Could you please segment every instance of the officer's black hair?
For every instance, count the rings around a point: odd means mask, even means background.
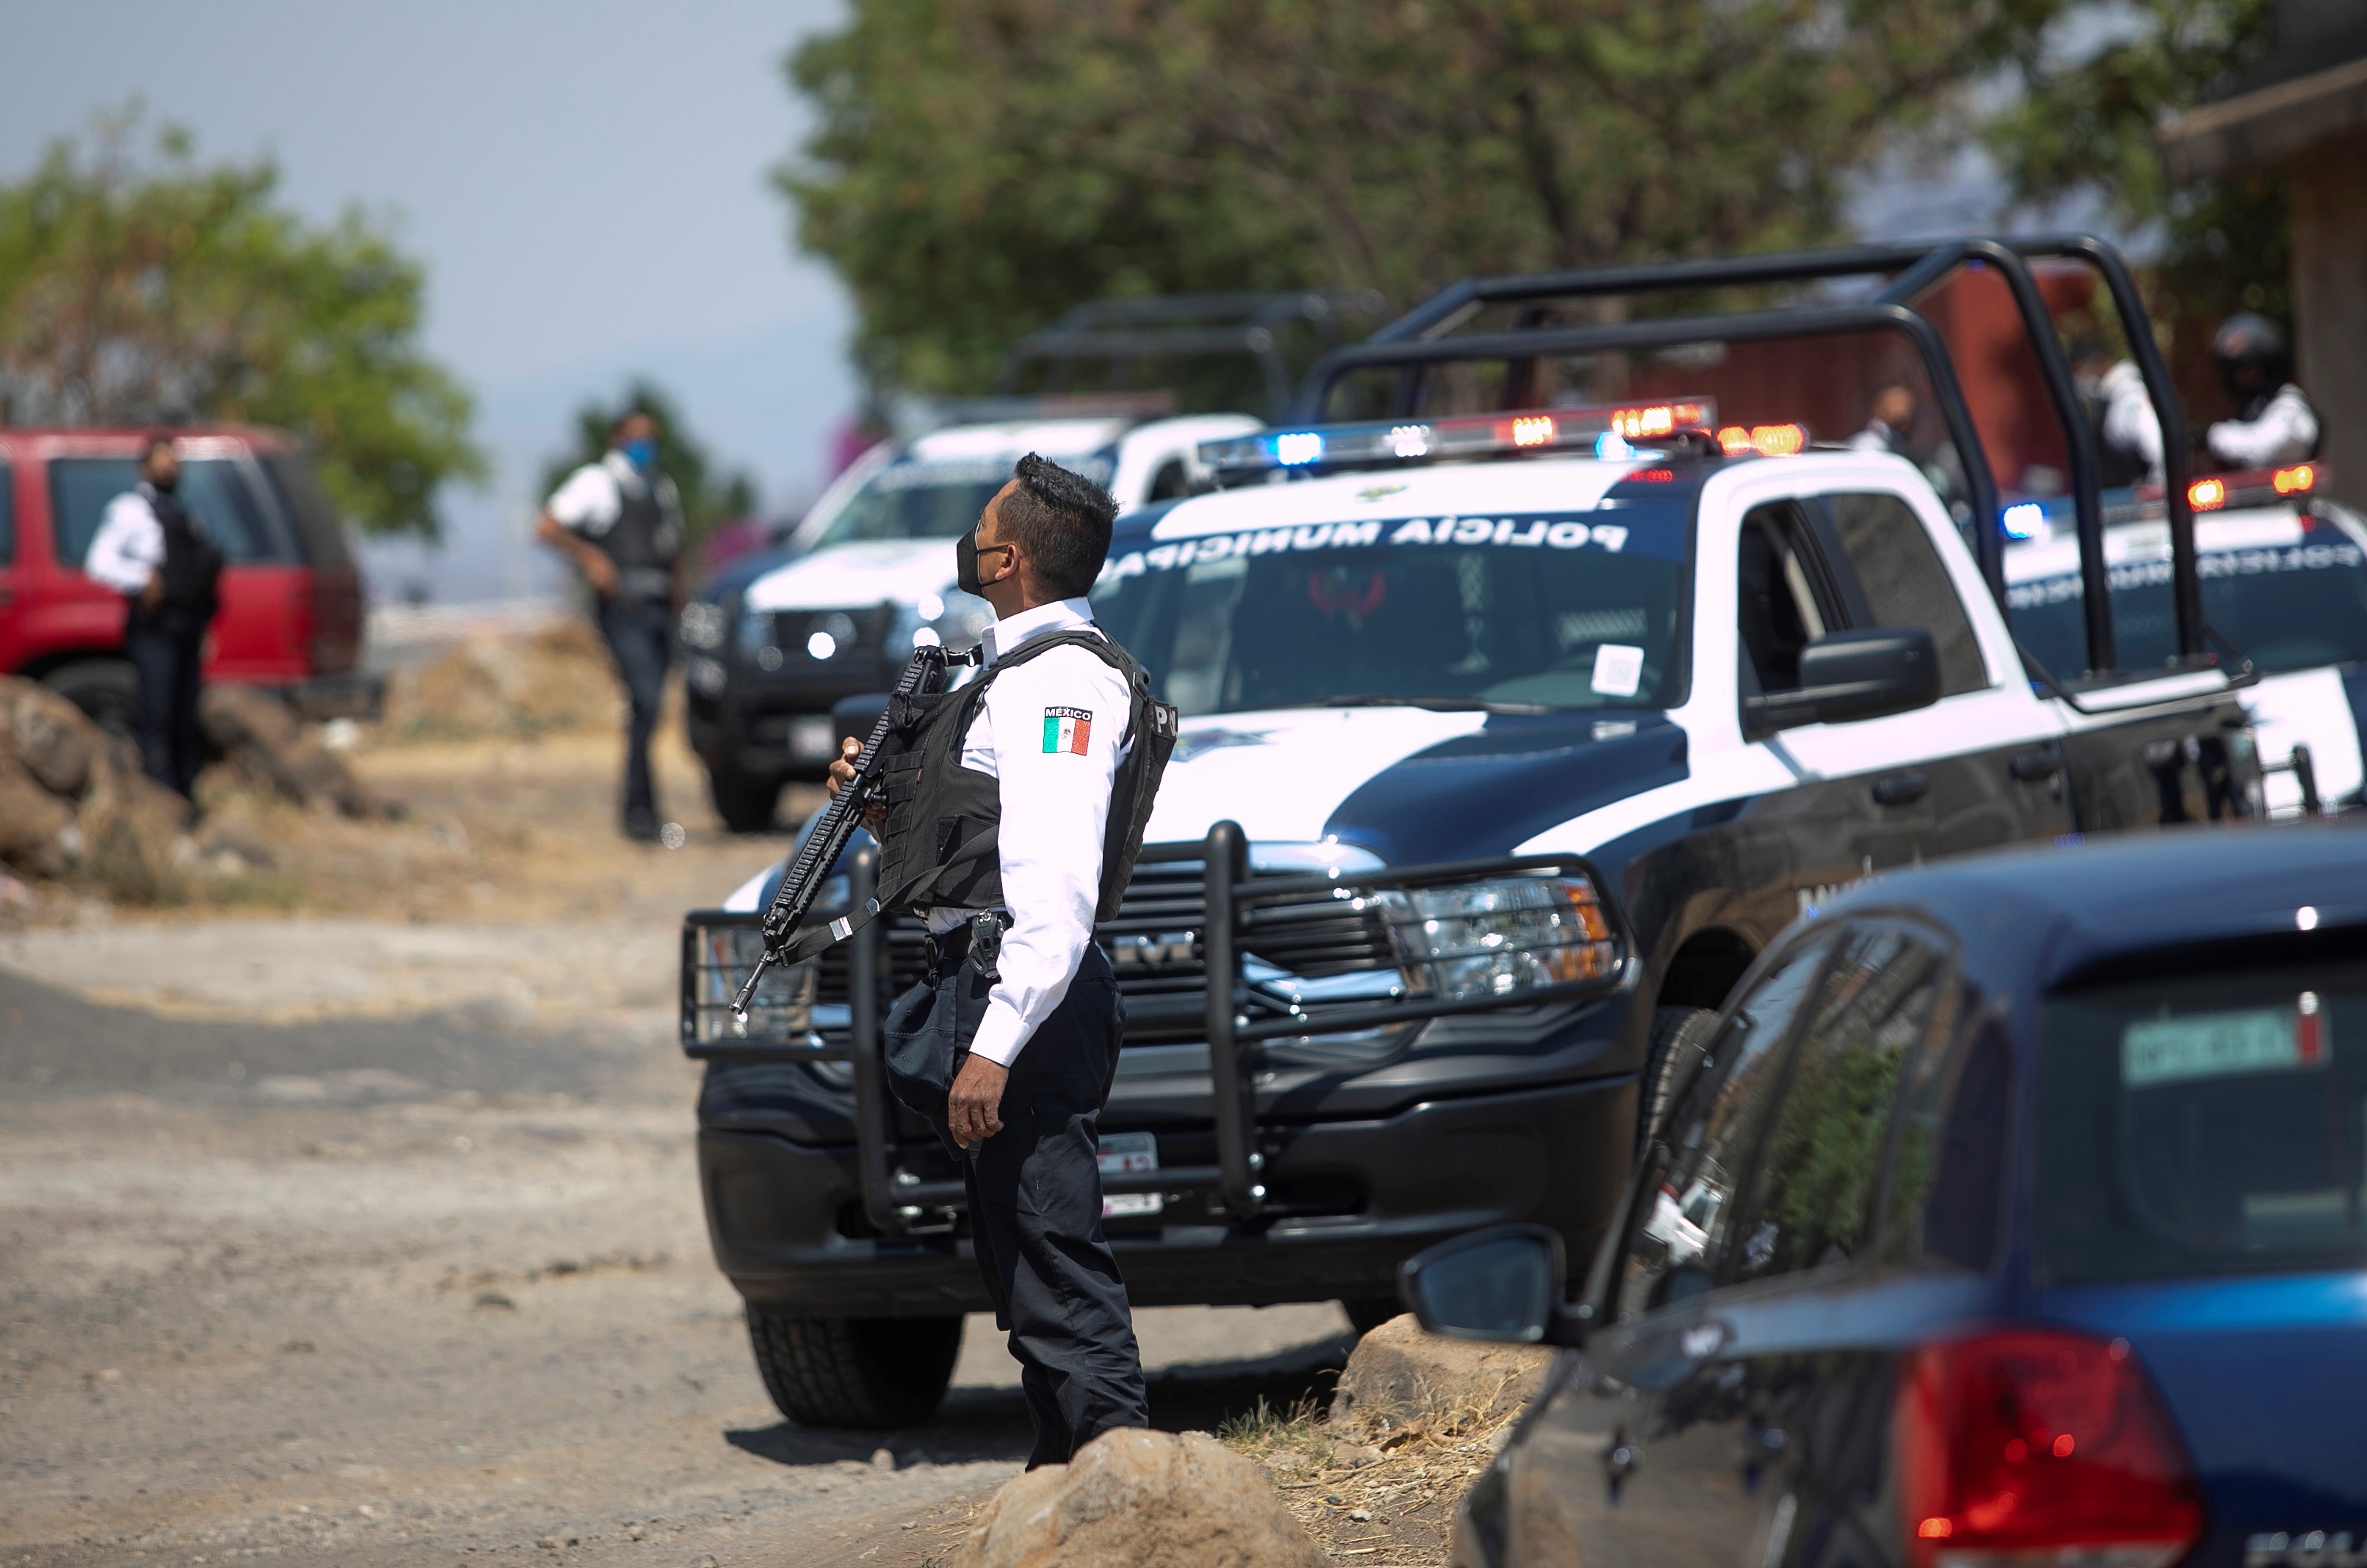
[[[1021,546],[1045,590],[1062,598],[1083,596],[1096,581],[1109,547],[1118,505],[1105,489],[1031,452],[1020,459],[1013,471],[1018,486],[1004,499],[997,512],[1000,529]]]
[[[151,457],[159,450],[172,451],[175,447],[175,437],[170,431],[163,429],[153,429],[145,435],[141,453],[140,463],[143,468]]]

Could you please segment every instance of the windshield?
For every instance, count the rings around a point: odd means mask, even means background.
[[[931,461],[903,458],[885,466],[850,497],[812,542],[815,548],[855,542],[953,538],[968,531],[977,522],[983,508],[1012,477],[1014,457]],[[1105,457],[1079,459],[1061,458],[1062,465],[1104,486],[1112,479],[1114,467]]]
[[[2197,557],[2206,619],[2263,673],[2278,673],[2367,659],[2367,554],[2337,525],[2309,519],[2307,531],[2292,544],[2235,549],[2204,549]],[[2110,577],[2122,666],[2135,671],[2168,662],[2176,655],[2169,560],[2128,561],[2112,568]],[[2086,664],[2081,588],[2076,573],[2017,583],[2008,591],[2014,633],[2048,671],[2058,675],[2079,671]]]
[[[1093,593],[1097,619],[1142,662],[1156,690],[1186,716],[1366,701],[1565,709],[1656,708],[1681,700],[1681,611],[1685,596],[1689,511],[1672,503],[1507,516],[1326,523],[1161,543],[1118,552]]]
[[[2047,1280],[2068,1281],[2367,1267],[2367,1224],[2362,1224],[2362,1151],[2367,1149],[2367,963],[2338,961],[2151,980],[2057,998],[2046,1004],[2039,1061],[2037,1264]]]

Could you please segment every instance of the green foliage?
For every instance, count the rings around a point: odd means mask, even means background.
[[[720,525],[753,514],[757,505],[754,483],[746,473],[719,471],[706,447],[690,434],[672,399],[647,378],[636,378],[614,403],[595,399],[580,406],[574,417],[573,443],[569,452],[546,465],[542,491],[546,497],[580,466],[599,461],[608,449],[614,426],[625,412],[636,409],[650,415],[659,429],[659,468],[674,481],[681,498],[688,546],[693,548]]]
[[[276,204],[278,172],[271,162],[199,166],[186,134],[165,128],[144,160],[131,151],[137,109],[101,125],[88,148],[66,139],[51,143],[28,179],[0,188],[0,417],[11,423],[135,423],[223,420],[280,426],[310,439],[329,490],[346,515],[367,530],[436,535],[436,491],[447,479],[481,478],[485,460],[467,437],[471,400],[455,379],[419,348],[425,271],[398,250],[382,226],[356,209],[321,229]]]
[[[2124,231],[2160,236],[2152,311],[2185,344],[2198,343],[2226,312],[2248,308],[2290,321],[2288,242],[2282,181],[2268,172],[2173,186],[2167,178],[2155,132],[2164,115],[2194,107],[2262,54],[2272,41],[2274,0],[2149,0],[2131,12],[2133,25],[2090,52],[2067,58],[2033,50],[2020,63],[2024,94],[1985,126],[1984,136],[2019,199],[2039,205],[2076,194],[2096,195]]]
[[[2062,4],[2055,0],[853,0],[846,27],[802,43],[787,63],[791,83],[817,110],[817,129],[775,179],[797,208],[799,242],[834,265],[859,305],[856,360],[875,386],[939,393],[982,390],[1005,344],[1080,300],[1116,296],[1249,288],[1378,287],[1400,308],[1459,276],[1815,243],[1840,235],[1844,175],[1951,106],[1961,85],[2012,56]]]

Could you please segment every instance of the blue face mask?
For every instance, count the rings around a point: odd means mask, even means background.
[[[627,441],[621,448],[628,460],[644,473],[651,471],[655,465],[657,451],[655,440],[646,437]]]

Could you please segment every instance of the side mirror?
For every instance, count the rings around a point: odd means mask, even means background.
[[[1566,1259],[1560,1235],[1544,1226],[1512,1224],[1485,1229],[1433,1246],[1400,1266],[1400,1294],[1425,1330],[1446,1337],[1480,1340],[1575,1345],[1582,1336],[1579,1325],[1561,1304]]]
[[[1815,638],[1803,648],[1799,663],[1801,684],[1797,689],[1745,698],[1746,727],[1753,738],[1805,724],[1848,722],[1915,710],[1937,702],[1942,688],[1939,660],[1932,635],[1922,626],[1843,631]]]

